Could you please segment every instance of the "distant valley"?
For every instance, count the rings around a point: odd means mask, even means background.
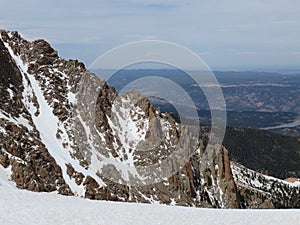
[[[38,192],[54,192],[64,195],[73,195],[90,199],[142,203],[154,203],[211,208],[299,208],[300,174],[299,162],[300,154],[299,141],[297,137],[284,136],[263,130],[251,129],[250,126],[269,127],[293,121],[296,117],[297,104],[293,105],[279,97],[283,92],[279,92],[275,104],[266,98],[254,99],[264,95],[254,89],[249,100],[264,102],[247,108],[242,100],[244,95],[235,94],[234,88],[238,88],[234,82],[225,84],[233,90],[230,95],[224,91],[229,111],[237,114],[228,121],[240,121],[246,125],[237,124],[233,127],[227,127],[225,138],[222,146],[217,132],[208,125],[210,118],[208,103],[199,86],[190,80],[171,70],[138,70],[126,72],[122,77],[114,77],[110,80],[99,79],[87,70],[84,64],[75,60],[64,60],[45,40],[27,41],[16,32],[1,30],[0,35],[0,138],[0,190],[9,183],[18,188]],[[171,75],[173,82],[184,89],[194,101],[200,116],[200,131],[195,121],[197,114],[187,114],[179,118],[177,111],[170,108],[171,115],[163,110],[172,105],[163,103],[164,98],[153,98],[157,91],[172,97],[181,108],[190,111],[185,101],[176,89],[168,88],[163,81],[158,81],[153,78],[146,80],[140,88],[131,88],[142,92],[146,90],[151,100],[134,90],[124,94],[116,92],[138,75],[153,76],[155,72]],[[257,82],[250,88],[282,88],[273,81],[267,85]],[[221,112],[219,102],[211,113]],[[229,102],[230,96],[238,96],[235,101]],[[248,118],[261,118],[260,123]],[[244,83],[237,86],[242,85],[241,94],[245,87]],[[199,85],[211,86],[208,82]],[[265,110],[274,105],[274,110]]]
[[[294,121],[299,121],[300,115],[300,73],[288,74],[257,72],[225,72],[215,71],[214,73],[219,83],[224,95],[227,111],[227,126],[255,128],[264,129],[288,136],[300,137],[300,124]],[[201,123],[206,124],[210,124],[210,110],[205,96],[202,91],[194,81],[182,71],[178,70],[164,69],[140,69],[128,70],[124,69],[119,71],[108,80],[109,85],[115,86],[118,91],[122,90],[125,86],[135,80],[151,76],[163,77],[171,80],[181,86],[192,98],[197,108]],[[177,113],[175,108],[170,103],[165,100],[149,96],[155,106],[160,108],[163,111]],[[140,86],[136,89],[141,93],[147,93],[146,87],[144,90]],[[180,97],[178,97],[179,104],[186,104],[180,101]],[[130,87],[134,89],[134,82]],[[97,74],[100,71],[93,71]],[[151,93],[154,97],[156,93]]]
[[[220,72],[216,71],[214,73],[219,82],[223,92],[226,103],[227,111],[227,127],[223,145],[229,150],[230,156],[233,160],[243,164],[250,168],[260,172],[284,179],[288,177],[300,177],[300,167],[299,163],[300,157],[300,126],[299,122],[300,108],[300,74],[287,74],[256,72]],[[181,71],[177,70],[145,70],[120,70],[107,81],[111,84],[115,86],[119,92],[128,84],[137,79],[149,76],[158,76],[167,78],[177,83],[187,91],[194,101],[197,107],[200,123],[203,129],[209,129],[211,113],[205,96],[200,88],[185,74]],[[163,112],[170,112],[177,122],[181,122],[177,111],[172,104],[164,99],[148,96],[153,104]],[[193,124],[194,118],[184,118],[186,123]],[[142,93],[147,93],[146,87],[144,89],[139,86],[137,90]],[[130,88],[134,88],[134,83],[131,84]],[[179,103],[182,99],[178,97]],[[156,93],[152,93],[154,97]]]

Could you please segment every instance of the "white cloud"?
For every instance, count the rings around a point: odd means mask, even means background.
[[[66,0],[41,1],[35,0],[22,1],[12,0],[5,0],[2,4],[6,8],[1,12],[0,19],[1,28],[12,30],[18,30],[30,39],[39,38],[44,38],[56,44],[67,44],[71,43],[81,45],[102,45],[105,50],[127,42],[145,39],[160,39],[175,42],[185,46],[202,55],[207,57],[212,65],[220,62],[219,58],[226,55],[228,51],[239,53],[239,57],[245,57],[241,64],[250,63],[256,60],[253,53],[270,52],[274,54],[286,56],[280,61],[288,63],[292,58],[286,57],[293,49],[300,45],[300,30],[296,28],[300,26],[300,1],[294,0],[226,0],[222,1],[216,0],[185,1],[177,0],[167,0],[163,1],[157,0],[114,0],[108,1],[100,0],[93,0],[85,2]],[[87,57],[79,50],[64,48],[64,51],[70,51],[76,57],[83,58]],[[84,54],[95,54],[91,46]],[[269,64],[272,63],[273,57],[262,60]],[[228,57],[225,61],[230,64]],[[233,62],[236,58],[231,58]]]

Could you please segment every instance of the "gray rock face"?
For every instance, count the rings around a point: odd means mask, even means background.
[[[56,191],[65,195],[76,195],[92,199],[118,201],[171,204],[202,207],[237,208],[241,206],[241,194],[244,199],[248,197],[239,190],[233,177],[227,150],[221,146],[210,146],[214,154],[208,154],[202,139],[197,136],[193,127],[183,126],[175,122],[169,114],[165,114],[155,109],[147,98],[134,91],[121,96],[117,94],[114,88],[109,86],[87,70],[83,64],[75,60],[67,61],[59,57],[56,51],[44,40],[26,41],[16,32],[0,31],[0,165],[11,170],[11,179],[16,183],[17,187],[34,191]]]

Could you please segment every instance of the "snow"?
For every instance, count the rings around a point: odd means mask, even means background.
[[[101,160],[98,160],[98,168],[102,168],[106,165],[113,165],[120,173],[122,177],[125,181],[129,181],[130,176],[136,177],[140,180],[146,179],[140,176],[134,165],[134,151],[138,145],[141,141],[145,140],[145,134],[149,127],[149,123],[148,119],[137,119],[140,118],[144,118],[144,112],[137,106],[133,107],[130,100],[128,96],[124,95],[117,98],[114,102],[111,109],[112,114],[111,117],[106,116],[109,125],[115,138],[118,138],[121,144],[120,147],[116,140],[113,143],[114,149],[119,150],[119,154],[124,154],[119,149],[123,148],[127,157],[125,160],[121,161],[117,158],[111,157],[108,158],[104,156],[101,157]],[[101,139],[105,141],[102,135]]]
[[[119,139],[122,145],[125,149],[126,154],[128,158],[127,162],[130,166],[134,166],[133,151],[132,153],[131,149],[136,149],[139,142],[145,139],[145,134],[149,127],[148,120],[134,120],[132,113],[135,111],[132,109],[132,105],[128,96],[124,96],[114,101],[114,103],[112,106],[112,119],[107,116],[108,122],[114,133]],[[137,117],[139,114],[142,118],[144,116],[144,112],[138,107],[136,107],[135,115],[133,115]]]
[[[46,146],[50,153],[55,159],[58,164],[62,169],[64,178],[72,190],[79,194],[81,192],[73,179],[72,181],[67,174],[65,164],[69,162],[70,157],[65,151],[62,147],[60,142],[56,139],[57,125],[59,122],[58,118],[54,116],[50,107],[47,103],[37,82],[31,75],[29,78],[40,105],[40,115],[36,117],[33,117],[34,122],[40,132],[42,141]]]
[[[259,174],[256,172],[255,171],[243,166],[240,164],[232,162],[231,165],[232,172],[234,176],[237,180],[238,181],[245,184],[249,184],[252,186],[259,188],[264,186],[265,188],[266,186],[266,184],[262,184],[259,180],[255,179],[251,179],[245,176],[242,176],[244,173],[252,175],[253,174]],[[270,176],[262,174],[257,175],[265,179],[266,181],[271,182],[271,181],[284,184],[291,187],[300,187],[300,182],[295,182],[293,183]]]
[[[80,115],[79,113],[77,117],[78,118],[84,129],[88,142],[87,141],[89,148],[90,146],[91,157],[91,161],[89,167],[89,171],[93,171],[93,173],[96,173],[99,168],[100,170],[101,166],[99,159],[101,159],[100,155],[96,149],[93,143],[93,136],[90,128],[84,121]],[[105,186],[105,184],[98,176],[94,176],[91,172],[84,171],[86,172],[83,174],[87,174],[92,177],[96,180],[98,184]]]
[[[70,91],[69,90],[68,94],[68,98],[70,102],[71,103],[75,104],[76,102],[76,95]],[[70,90],[70,86],[69,89]]]
[[[3,113],[0,110],[0,119],[4,119],[19,126],[23,126],[27,127],[27,129],[31,131],[33,129],[31,125],[30,125],[28,120],[21,116],[22,117],[17,118],[13,118],[9,115],[7,116]],[[4,130],[1,131],[4,133],[6,133],[6,131]]]
[[[52,193],[35,193],[17,189],[13,182],[9,180],[11,175],[11,167],[3,168],[0,164],[0,224],[119,224],[218,224],[296,224],[300,219],[299,210],[228,210],[206,209],[159,205],[159,202],[140,193],[146,199],[156,204],[144,204],[120,203],[88,200],[77,197],[67,197]],[[145,117],[143,111],[137,107],[137,111],[133,115],[128,98],[123,98],[112,107],[112,118],[108,118],[109,124],[114,132],[119,138],[126,152],[128,159],[125,164],[118,161],[114,161],[110,158],[99,163],[99,153],[93,148],[91,165],[89,170],[85,170],[69,154],[70,149],[62,148],[62,142],[69,142],[67,132],[63,125],[53,113],[45,98],[38,82],[32,75],[26,73],[28,64],[24,64],[19,56],[14,55],[12,50],[6,42],[5,45],[18,66],[23,77],[23,103],[31,115],[34,123],[40,132],[42,141],[61,168],[65,180],[75,194],[81,196],[85,195],[83,185],[78,186],[66,173],[66,164],[70,162],[76,171],[92,176],[100,185],[104,185],[100,178],[95,175],[95,171],[106,163],[111,163],[121,170],[133,174],[137,173],[133,168],[134,163],[132,151],[144,137],[149,125],[148,120],[138,120]],[[30,130],[34,129],[24,117],[13,118],[0,112],[0,117],[13,123],[26,126]],[[171,125],[165,120],[161,120],[161,127],[166,135],[166,139],[170,142],[170,135],[168,131]],[[90,142],[92,136],[89,128],[83,121],[79,116]],[[76,104],[76,95],[68,91],[68,98],[71,103]],[[35,116],[37,109],[32,100],[36,95],[39,106],[40,114]],[[62,132],[60,141],[56,137],[56,133],[59,128]],[[11,89],[7,89],[12,99],[14,94]],[[220,199],[222,204],[223,193],[220,189]],[[101,140],[105,140],[104,135],[99,133]],[[67,76],[57,70],[53,70],[65,77]],[[171,205],[176,205],[175,199],[171,200]],[[5,133],[5,129],[0,126],[0,131]],[[258,187],[261,183],[254,183]],[[207,190],[212,199],[211,193]]]
[[[244,224],[248,225],[267,224],[277,224],[281,225],[290,224],[297,224],[300,220],[300,210],[295,209],[283,210],[246,210],[224,209],[208,209],[173,206],[166,206],[155,204],[122,203],[102,201],[95,201],[74,197],[68,197],[59,195],[55,193],[35,193],[23,190],[19,190],[12,186],[5,175],[0,173],[0,224],[5,225],[17,225],[38,224],[43,225],[52,224],[79,225],[83,224],[96,225],[129,225],[133,224],[137,225],[142,224],[156,225],[163,224],[181,225],[182,224],[198,225],[205,224],[224,224],[237,225]]]
[[[0,132],[4,134],[6,133],[6,130],[2,127],[0,127]],[[1,118],[1,117],[0,116],[0,118]]]
[[[28,106],[29,111],[32,110],[33,104],[32,102],[28,101],[29,94],[33,92],[29,90],[28,91],[28,86],[29,86],[27,82],[25,82],[23,71],[27,71],[27,69],[25,65],[23,63],[19,56],[14,55],[13,51],[10,47],[8,43],[4,42],[3,42],[5,46],[8,50],[10,54],[16,63],[16,64],[19,68],[23,76],[23,83],[24,89],[23,96],[25,103],[24,101],[25,106]],[[28,120],[21,116],[21,117],[13,120],[19,124],[23,125],[28,128],[28,130],[32,131],[33,129]],[[10,94],[12,99],[13,94],[11,90]],[[10,120],[8,120],[11,122],[14,122]],[[10,90],[9,88],[8,90]],[[29,107],[28,105],[29,103]]]
[[[52,109],[47,102],[43,94],[40,86],[38,82],[33,75],[27,74],[28,65],[24,63],[20,57],[14,54],[12,50],[8,44],[4,43],[10,54],[16,63],[19,68],[22,75],[23,84],[24,88],[23,95],[23,101],[25,106],[28,110],[30,114],[37,129],[40,133],[41,139],[51,155],[55,160],[62,170],[62,172],[64,179],[71,189],[73,193],[80,196],[84,196],[84,186],[82,185],[78,186],[73,178],[72,180],[67,173],[67,169],[66,164],[70,163],[75,170],[84,174],[85,175],[89,175],[95,179],[99,184],[103,183],[101,179],[95,175],[95,171],[89,171],[80,166],[78,161],[74,160],[70,155],[69,152],[72,149],[65,149],[62,145],[68,136],[66,131],[57,117],[52,113]],[[16,122],[25,126],[30,130],[32,129],[27,120],[22,117],[15,119],[9,118],[0,112],[0,118],[4,118],[12,122]],[[33,96],[36,96],[39,106],[39,110],[40,112],[38,116],[35,115],[36,109],[32,102]],[[64,138],[61,140],[57,140],[56,135],[58,128],[62,131],[61,136]],[[75,103],[76,100],[74,95],[70,94],[69,96],[72,103]],[[29,81],[25,78],[28,77]]]
[[[38,117],[33,115],[32,103],[30,103],[28,109],[32,116],[34,122],[37,128],[40,132],[42,141],[45,145],[58,164],[62,168],[63,176],[67,183],[74,192],[77,193],[83,192],[80,189],[79,191],[75,181],[71,180],[67,174],[65,165],[70,157],[66,157],[67,154],[63,154],[63,151],[56,151],[62,149],[61,145],[57,142],[56,135],[58,120],[52,113],[52,111],[50,107],[47,103],[37,82],[33,76],[29,75],[28,77],[30,81],[31,87],[28,82],[24,85],[25,89],[25,94],[32,96],[34,92],[37,98],[40,108],[40,113]],[[23,82],[26,82],[25,74],[27,71],[27,65],[25,65],[19,57],[15,55],[7,43],[6,47],[15,61],[20,70],[23,77]],[[31,101],[26,102],[28,96],[25,96],[25,104]]]
[[[0,119],[4,119],[10,122],[14,123],[17,121],[13,120],[10,116],[7,116],[0,111]]]
[[[7,88],[7,90],[9,93],[11,99],[12,99],[14,95],[13,91],[9,88]]]
[[[5,168],[0,164],[0,192],[1,194],[1,190],[3,187],[8,188],[8,190],[12,188],[13,186],[14,188],[14,183],[11,181],[9,179],[11,175],[11,167]],[[0,205],[1,203],[1,198],[0,200]],[[1,197],[2,199],[2,194]]]

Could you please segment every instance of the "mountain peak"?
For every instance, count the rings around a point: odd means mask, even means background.
[[[18,188],[47,192],[56,191],[65,195],[75,195],[92,199],[138,202],[159,202],[165,204],[175,203],[179,205],[202,206],[200,207],[238,208],[241,204],[240,195],[233,176],[227,151],[223,146],[217,155],[206,154],[204,141],[197,136],[193,137],[190,133],[195,128],[176,123],[170,115],[155,109],[151,104],[148,98],[135,91],[120,95],[104,81],[99,80],[97,76],[86,70],[84,64],[75,60],[67,61],[61,58],[48,42],[41,39],[30,42],[22,38],[18,33],[0,30],[0,39],[0,164],[10,172],[10,176]],[[260,198],[258,194],[254,198]]]

